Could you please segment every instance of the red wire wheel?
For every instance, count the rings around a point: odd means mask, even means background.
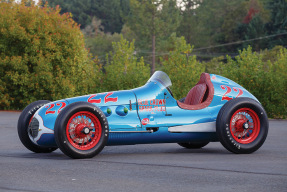
[[[243,97],[239,97],[231,100],[224,104],[220,110],[217,116],[216,125],[216,133],[219,140],[224,147],[231,152],[238,154],[247,154],[252,153],[256,151],[262,146],[266,139],[268,133],[269,125],[267,114],[261,104],[257,101],[251,98]]]
[[[63,153],[72,158],[78,159],[83,158],[91,158],[95,156],[102,151],[108,140],[109,130],[108,122],[104,114],[101,109],[94,105],[90,103],[86,102],[76,102],[66,106],[59,114],[57,118],[55,123],[54,132],[55,140],[57,145]]]
[[[239,143],[243,144],[247,144],[251,143],[258,137],[260,130],[260,120],[256,112],[249,108],[241,108],[235,112],[231,118],[230,123],[230,132],[233,138]]]
[[[77,149],[82,150],[89,150],[96,146],[98,143],[101,137],[102,133],[102,129],[101,124],[99,120],[93,113],[86,111],[81,111],[76,113],[69,119],[69,120],[66,127],[66,132],[67,138],[70,144]]]

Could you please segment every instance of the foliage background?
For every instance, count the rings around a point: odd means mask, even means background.
[[[216,1],[208,0],[183,0],[179,8],[174,0],[150,1],[131,0],[113,1],[96,0],[76,1],[58,0],[38,7],[30,0],[24,1],[20,4],[13,1],[0,0],[0,109],[22,109],[31,102],[41,99],[55,100],[80,95],[115,90],[123,90],[142,86],[150,76],[151,53],[151,35],[156,35],[156,69],[164,71],[169,75],[173,83],[172,89],[176,99],[183,98],[199,79],[201,73],[206,72],[218,74],[229,78],[237,82],[247,89],[257,97],[265,108],[269,116],[273,118],[287,118],[287,112],[287,69],[287,52],[286,48],[287,40],[287,1],[281,0],[274,2],[270,0],[220,0]]]
[[[220,61],[221,58],[214,59],[211,63],[211,66],[208,62],[204,65],[209,65],[210,67],[208,71],[212,73],[218,73],[238,83],[248,90],[256,97],[257,97],[268,113],[269,117],[282,118],[287,118],[287,99],[285,95],[287,94],[287,49],[280,46],[278,46],[269,51],[266,50],[259,53],[257,52],[252,52],[252,48],[250,47],[239,52],[239,55],[234,58],[227,55],[227,61],[225,62]]]
[[[1,79],[0,96],[0,108],[5,109],[21,109],[31,102],[41,98],[52,100],[90,92],[96,83],[95,74],[99,71],[96,64],[89,54],[85,47],[83,36],[77,23],[72,20],[69,14],[59,14],[60,10],[58,7],[54,9],[47,6],[41,8],[32,4],[31,6],[25,6],[25,3],[18,4],[16,3],[0,3],[0,75]]]

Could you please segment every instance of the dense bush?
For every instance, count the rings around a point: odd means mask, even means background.
[[[134,42],[130,42],[121,37],[120,41],[112,44],[113,51],[106,55],[106,63],[104,67],[100,66],[98,58],[92,59],[84,46],[84,39],[79,27],[71,18],[69,14],[59,15],[59,8],[52,9],[47,6],[39,7],[32,4],[28,7],[23,3],[19,4],[13,3],[0,3],[0,109],[21,109],[31,102],[41,99],[53,100],[90,93],[136,88],[144,84],[150,76],[150,67],[144,63],[143,58],[138,58],[135,53]],[[176,99],[183,98],[199,79],[201,73],[205,71],[221,75],[231,79],[240,84],[256,96],[265,108],[270,118],[287,118],[287,49],[280,47],[258,53],[252,51],[251,47],[240,52],[235,58],[227,57],[216,58],[206,63],[200,63],[192,53],[192,47],[183,39],[185,38],[170,37],[171,48],[169,54],[162,56],[160,70],[165,71],[171,78],[173,85],[172,90]]]
[[[96,66],[84,46],[84,39],[78,25],[71,18],[69,14],[59,15],[60,9],[58,8],[52,9],[47,6],[41,7],[35,5],[25,6],[25,2],[19,3],[15,3],[0,3],[0,86],[0,109],[21,109],[29,103],[38,99],[48,99],[53,100],[70,96],[84,94],[90,91],[96,82],[97,72]]]
[[[287,50],[282,47],[276,47],[270,51],[263,51],[260,53],[252,52],[252,48],[250,47],[239,52],[239,56],[237,56],[233,59],[229,56],[227,56],[227,63],[220,62],[220,58],[212,60],[212,61],[206,64],[210,72],[220,74],[224,76],[233,80],[241,85],[255,95],[265,108],[269,116],[275,118],[286,118],[287,116]]]
[[[176,45],[176,49],[170,52],[169,56],[162,59],[163,69],[171,78],[173,84],[172,88],[175,98],[179,99],[185,96],[193,85],[199,80],[200,74],[204,71],[221,75],[226,77],[238,83],[248,90],[257,97],[266,110],[270,118],[287,118],[287,112],[287,49],[279,46],[276,47],[271,50],[266,50],[259,53],[253,52],[251,47],[238,52],[240,54],[234,58],[229,56],[215,58],[206,63],[201,63],[196,60],[195,56],[190,56],[192,50],[182,37],[179,41],[175,41]]]

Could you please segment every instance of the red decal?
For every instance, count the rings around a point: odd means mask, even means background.
[[[62,107],[59,108],[57,113],[59,114],[61,111],[66,105],[66,103],[64,102],[60,102],[55,105],[60,106]]]
[[[142,100],[140,99],[138,99],[138,104],[141,105],[142,105]]]
[[[45,113],[45,115],[49,114],[53,114],[56,112],[54,111],[50,111],[55,105],[56,104],[53,104],[45,106],[45,108],[48,108]]]
[[[236,97],[236,98],[241,96],[242,94],[243,96],[243,91],[239,88],[234,87],[233,89],[235,92],[239,92],[237,96]]]
[[[164,99],[156,99],[146,100],[138,99],[139,111],[155,112],[160,111],[165,111],[165,107],[164,105],[166,104],[166,100]]]
[[[153,111],[153,107],[151,106],[139,106],[139,110],[142,111]]]
[[[141,122],[142,124],[143,125],[147,125],[149,123],[149,119],[148,118],[144,118],[144,120],[143,118]]]
[[[138,101],[139,105],[148,105],[148,103],[149,105],[148,100],[143,100],[139,99]]]
[[[53,104],[49,105],[48,105],[44,108],[48,108],[45,113],[45,115],[50,114],[54,114],[57,112],[55,110],[51,110],[55,107],[55,104]],[[57,113],[59,114],[62,109],[66,106],[66,103],[64,102],[58,102],[60,103],[56,103],[57,106],[62,106],[58,109]]]
[[[225,96],[227,95],[231,92],[231,88],[229,86],[221,85],[221,89],[225,90],[226,88],[226,91],[223,96],[222,99],[222,101],[225,100],[229,101],[230,99],[231,101],[232,97]]]
[[[216,76],[212,76],[212,79],[215,80],[216,78]]]
[[[232,90],[229,86],[221,85],[221,89],[225,90],[226,88],[226,91],[223,96],[222,99],[223,100],[228,100],[228,101],[232,99],[232,97],[230,97],[226,96],[230,93],[231,93]],[[233,91],[236,92],[238,92],[237,96],[236,97],[236,98],[241,96],[242,94],[243,96],[243,90],[239,88],[233,87]]]
[[[96,94],[91,95],[88,99],[88,102],[91,103],[101,103],[101,98],[99,99],[92,99],[98,95]]]
[[[118,97],[112,98],[107,98],[113,94],[113,92],[108,93],[105,97],[104,100],[105,103],[110,102],[117,102],[118,101]]]

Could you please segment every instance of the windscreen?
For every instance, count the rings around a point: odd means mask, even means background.
[[[155,81],[159,82],[165,87],[170,87],[172,84],[170,79],[168,75],[165,73],[161,71],[156,71],[147,82]]]

